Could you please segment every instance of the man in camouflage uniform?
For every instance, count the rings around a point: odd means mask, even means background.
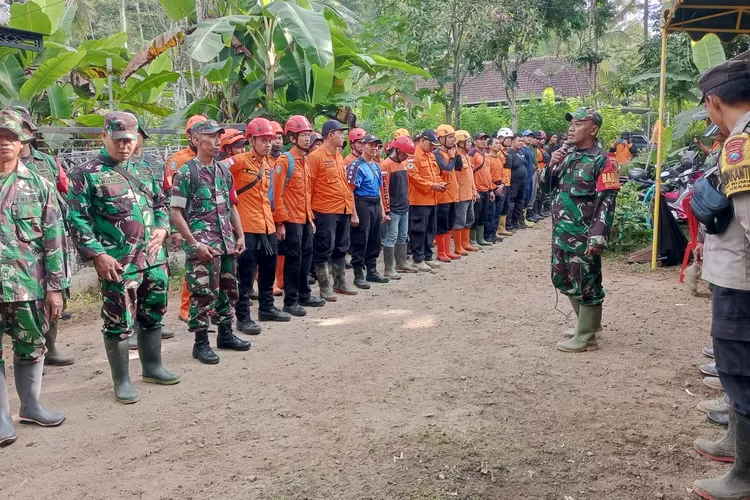
[[[61,210],[61,218],[64,223],[67,216],[67,207],[66,196],[69,184],[67,175],[55,157],[37,150],[32,144],[33,141],[23,144],[20,159],[28,168],[50,183]],[[44,360],[45,364],[49,365],[66,366],[74,363],[74,357],[60,352],[57,347],[58,321],[50,321],[48,330],[45,334],[47,353]],[[19,106],[8,108],[17,112],[22,116],[24,134],[33,137],[37,129],[27,108]],[[66,282],[69,286],[71,277],[70,255],[67,238],[67,227],[64,226],[66,234],[63,239],[64,247],[64,258]],[[63,308],[65,309],[67,300],[71,294],[67,286],[63,291]]]
[[[169,372],[163,367],[161,357],[161,321],[166,311],[168,282],[166,257],[163,243],[169,227],[168,213],[159,178],[149,169],[140,169],[130,160],[137,141],[137,120],[131,113],[114,112],[106,115],[103,136],[104,147],[95,158],[71,170],[68,197],[71,232],[83,260],[92,260],[100,279],[103,299],[102,312],[104,341],[113,379],[116,398],[121,403],[134,403],[139,399],[128,375],[129,354],[127,342],[135,327],[139,329],[138,351],[142,366],[142,375],[145,382],[169,385],[178,383],[181,376]]]
[[[232,185],[232,177],[228,169],[214,159],[220,151],[220,140],[224,130],[213,120],[205,120],[191,126],[191,137],[197,149],[196,157],[189,160],[175,175],[172,189],[171,210],[173,224],[182,236],[186,259],[186,282],[191,299],[188,326],[195,336],[192,356],[205,364],[217,364],[220,360],[211,348],[208,340],[209,315],[213,309],[213,320],[218,326],[217,348],[246,351],[252,346],[249,342],[238,339],[232,332],[233,307],[238,297],[236,254],[241,254],[245,248],[244,235],[236,206],[237,196]]]
[[[142,177],[148,177],[150,170],[155,175],[157,179],[161,179],[165,176],[166,165],[163,157],[157,154],[149,153],[144,153],[143,149],[145,142],[149,137],[145,127],[145,123],[140,116],[136,116],[138,125],[138,136],[135,150],[131,159],[132,162],[135,163],[138,170],[138,175]],[[137,350],[137,329],[129,339],[128,344],[130,350]],[[165,327],[160,323],[162,339],[169,339],[174,337],[174,333]],[[170,190],[163,190],[166,198],[165,205],[169,207]]]
[[[0,333],[0,446],[10,444],[17,439],[10,411],[4,363],[2,356],[2,333],[10,335],[13,343],[16,388],[21,405],[19,413],[19,421],[48,426],[59,426],[65,419],[64,413],[47,411],[39,401],[43,371],[43,360],[46,353],[44,335],[48,328],[48,321],[57,321],[62,311],[62,291],[66,285],[63,249],[64,230],[55,195],[49,184],[18,160],[23,143],[33,138],[22,131],[22,117],[14,111],[4,109],[0,114],[0,288],[0,311],[3,321]]]
[[[604,298],[602,283],[601,255],[605,247],[613,220],[616,198],[619,187],[619,173],[617,165],[597,144],[597,135],[602,122],[602,115],[594,109],[583,107],[565,115],[570,124],[569,139],[576,147],[572,152],[562,149],[553,153],[550,163],[543,172],[541,181],[544,189],[554,196],[552,240],[552,282],[559,291],[568,297],[578,318],[577,326],[570,340],[556,344],[558,349],[565,352],[578,352],[597,349],[596,333],[601,330],[602,305]]]

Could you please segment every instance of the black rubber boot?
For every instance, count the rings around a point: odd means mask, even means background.
[[[223,349],[239,351],[248,351],[251,347],[251,343],[240,339],[233,334],[232,328],[230,323],[218,325],[217,346],[219,349]]]
[[[139,329],[135,328],[132,335],[129,337],[127,341],[128,349],[134,351],[138,349],[138,330]]]
[[[283,322],[287,322],[291,320],[291,315],[278,309],[274,307],[268,311],[259,310],[258,317],[260,321],[268,321]]]
[[[173,385],[178,383],[182,380],[180,374],[170,372],[165,369],[162,363],[162,355],[161,350],[162,336],[161,327],[157,327],[146,330],[137,328],[138,333],[138,350],[142,368],[142,381],[162,385]]]
[[[345,265],[345,260],[343,257],[333,261],[332,264],[333,286],[334,292],[343,295],[357,295],[358,292],[350,287],[349,286],[346,280]]]
[[[250,318],[242,320],[237,320],[237,327],[240,332],[244,334],[251,335],[257,335],[261,333],[263,328],[259,325]]]
[[[305,316],[307,312],[306,309],[296,302],[295,304],[289,305],[285,305],[282,310],[287,313],[291,314],[292,316],[299,317]]]
[[[695,492],[705,498],[715,500],[744,500],[750,498],[750,420],[746,419],[739,415],[735,415],[736,422],[735,453],[735,461],[731,470],[726,474],[718,478],[695,481],[693,485]]]
[[[1,363],[0,368],[0,447],[8,445],[16,441],[17,437],[16,430],[14,426],[10,410],[5,365]]]
[[[165,327],[165,326],[161,325],[161,338],[164,340],[173,338],[175,334],[174,333],[171,329]]]
[[[220,360],[219,356],[213,351],[210,345],[207,331],[203,331],[201,332],[195,332],[195,340],[192,352],[192,356],[200,362],[204,364],[218,364]]]
[[[310,297],[300,297],[298,302],[300,306],[307,307],[322,307],[326,305],[326,300],[320,297],[308,296]]]
[[[60,412],[49,411],[41,404],[40,399],[44,365],[43,360],[29,361],[14,357],[14,370],[16,390],[21,404],[19,412],[19,422],[24,423],[31,423],[46,427],[54,427],[62,424],[65,419],[64,413]]]
[[[715,461],[728,462],[734,462],[736,449],[736,415],[733,407],[733,403],[730,403],[729,422],[727,430],[722,439],[716,441],[700,438],[694,442],[694,447],[697,452],[705,457]]]
[[[136,391],[132,385],[129,375],[129,353],[127,341],[116,338],[104,337],[105,348],[113,379],[115,395],[118,402],[125,404],[131,404],[138,401],[138,396]]]
[[[354,280],[353,282],[356,287],[362,289],[370,289],[371,287],[365,278],[364,268],[358,267],[354,269]]]
[[[47,352],[44,361],[46,365],[63,366],[72,365],[75,361],[73,356],[66,355],[58,350],[56,341],[58,333],[58,321],[50,322],[48,330],[45,335]]]

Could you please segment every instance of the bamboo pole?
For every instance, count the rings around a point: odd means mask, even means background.
[[[666,85],[667,32],[666,27],[666,23],[664,23],[661,30],[662,41],[661,50],[660,84],[659,101],[659,113],[657,123],[657,149],[656,172],[654,202],[653,236],[652,247],[652,258],[651,265],[652,269],[656,269],[658,253],[658,240],[660,211],[661,191],[661,174],[663,159],[663,146],[664,116]]]

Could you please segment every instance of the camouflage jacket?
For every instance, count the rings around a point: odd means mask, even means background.
[[[16,170],[0,180],[0,284],[2,290],[1,303],[38,300],[43,299],[47,290],[61,290],[68,287],[67,279],[64,272],[64,259],[63,252],[64,232],[60,210],[54,192],[43,178],[32,171],[19,160]]]
[[[155,229],[169,229],[169,220],[164,193],[161,188],[161,182],[148,167],[139,168],[131,160],[118,164],[140,182],[136,185],[114,170],[114,162],[103,148],[97,157],[72,169],[70,173],[70,188],[68,192],[69,223],[82,260],[89,260],[98,255],[105,253],[116,259],[124,268],[123,274],[128,277],[146,268],[162,264],[167,260],[163,245],[154,258],[147,254],[147,246]]]
[[[41,177],[49,181],[59,195],[58,200],[65,217],[67,210],[67,205],[66,194],[69,187],[69,180],[66,174],[54,156],[44,153],[32,147],[31,149],[32,153],[29,157],[20,158],[28,168]]]
[[[543,189],[554,196],[552,242],[552,247],[583,256],[587,247],[603,248],[606,244],[613,221],[617,192],[619,188],[619,170],[614,159],[608,159],[607,155],[598,145],[593,145],[590,149],[570,153],[563,161],[559,175],[553,175],[550,166],[545,168],[541,180]]]
[[[236,195],[232,186],[232,177],[228,170],[215,160],[211,166],[202,165],[198,159],[194,158],[181,167],[174,176],[172,190],[171,206],[184,209],[189,228],[191,232],[198,242],[217,249],[226,254],[235,254],[235,241],[231,221],[230,204],[236,204]],[[197,186],[191,186],[190,165],[193,161],[198,168],[199,182]],[[187,254],[190,250],[188,244],[183,241],[183,246]]]

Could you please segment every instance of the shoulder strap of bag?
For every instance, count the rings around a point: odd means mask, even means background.
[[[130,183],[132,187],[140,191],[147,196],[150,202],[153,200],[154,194],[146,185],[129,172],[119,165],[114,164],[110,158],[100,155],[100,161],[111,168],[126,179]]]
[[[251,189],[260,182],[265,172],[265,165],[262,165],[255,179],[246,185],[236,190],[237,197],[239,196],[247,191]]]

